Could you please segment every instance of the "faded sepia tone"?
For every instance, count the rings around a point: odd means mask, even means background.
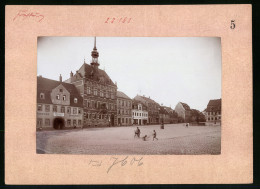
[[[250,5],[201,5],[199,6],[6,6],[6,47],[5,65],[6,71],[5,90],[5,180],[7,184],[139,184],[202,183],[252,183],[253,166],[252,145],[252,22]],[[37,36],[117,36],[131,37],[135,36],[150,37],[196,37],[200,36],[221,37],[222,57],[222,98],[221,155],[211,156],[204,155],[192,156],[128,156],[129,162],[142,158],[142,164],[128,164],[124,166],[118,165],[109,170],[112,156],[68,155],[36,154],[36,134],[35,130],[36,116],[36,99],[37,57]],[[107,17],[121,17],[126,15],[134,21],[126,25],[119,24],[105,24]],[[25,18],[16,15],[23,9],[39,13],[43,16]],[[89,161],[102,161],[102,166],[92,166]],[[231,20],[235,20],[236,27],[231,29]],[[120,160],[125,159],[125,156],[115,156]],[[21,96],[16,95],[22,92]]]

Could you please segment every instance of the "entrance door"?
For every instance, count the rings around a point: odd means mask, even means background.
[[[62,118],[55,118],[53,122],[53,128],[56,129],[63,129],[64,127],[64,119]]]
[[[111,117],[111,126],[114,126],[114,114],[112,114]]]

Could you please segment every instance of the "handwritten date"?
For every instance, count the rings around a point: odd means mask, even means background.
[[[132,18],[125,17],[117,18],[113,17],[110,17],[106,18],[106,19],[105,23],[109,24],[109,23],[113,24],[114,23],[130,23],[132,19]]]
[[[13,21],[14,21],[19,18],[24,18],[22,19],[31,18],[35,18],[36,20],[36,21],[40,22],[44,19],[44,15],[41,14],[37,12],[32,12],[27,9],[23,9],[22,11],[21,9],[13,19]]]

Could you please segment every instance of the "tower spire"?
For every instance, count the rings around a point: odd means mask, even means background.
[[[94,46],[93,50],[97,50],[96,45],[96,35],[94,41]]]
[[[96,47],[96,36],[94,39],[94,47],[92,53],[91,51],[92,60],[91,65],[97,68],[99,65],[98,60],[99,54]]]

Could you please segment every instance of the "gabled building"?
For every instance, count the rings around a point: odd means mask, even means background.
[[[62,79],[60,75],[60,81],[57,81],[45,78],[41,76],[37,76],[37,129],[49,129],[53,128],[56,129],[60,129],[72,127],[82,127],[83,123],[83,100],[79,93],[74,85],[62,82]]]
[[[178,121],[178,116],[176,112],[170,107],[164,106],[160,106],[159,114],[160,120],[160,122],[162,122],[166,124],[175,123],[179,122]]]
[[[117,92],[117,86],[110,78],[104,70],[99,69],[99,65],[100,65],[98,60],[99,54],[96,47],[96,39],[95,37],[94,47],[92,53],[91,51],[92,60],[90,64],[86,64],[85,59],[83,65],[77,70],[75,74],[70,73],[70,78],[64,82],[73,84],[77,90],[83,98],[84,116],[84,127],[107,126],[117,126],[117,98],[116,100]]]
[[[147,109],[147,105],[146,107],[142,102],[137,100],[133,100],[132,105],[132,113],[133,121],[133,125],[146,125],[148,122],[148,118],[149,114]]]
[[[190,122],[191,116],[191,110],[189,106],[190,105],[185,104],[187,103],[180,102],[176,105],[175,110],[175,111],[178,115],[180,117],[185,121],[183,122]]]
[[[149,97],[150,98],[143,96],[138,95],[133,99],[141,102],[147,107],[148,115],[148,124],[159,124],[159,113],[160,105]]]
[[[207,106],[206,111],[206,125],[218,124],[219,126],[221,123],[221,99],[213,99],[215,100],[210,100]]]
[[[132,100],[124,93],[120,91],[117,91],[117,117],[118,121],[117,121],[119,126],[130,125],[132,125]]]

